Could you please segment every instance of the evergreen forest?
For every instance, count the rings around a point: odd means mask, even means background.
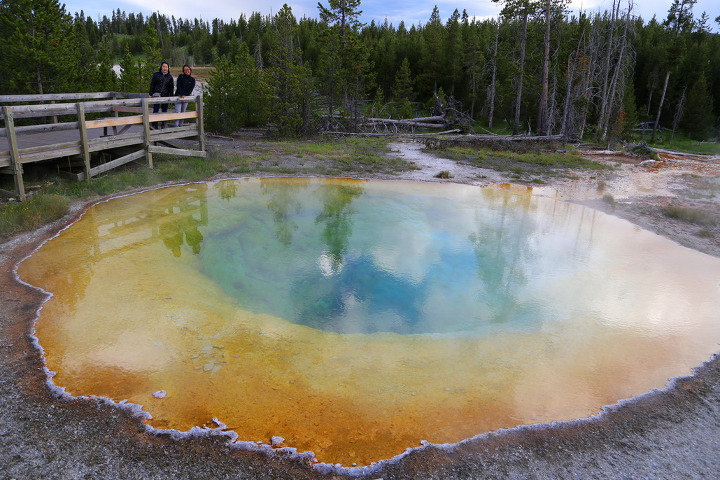
[[[568,15],[566,0],[495,0],[503,9],[498,18],[477,20],[456,9],[444,23],[437,6],[423,25],[360,23],[361,0],[321,0],[316,18],[296,18],[287,4],[272,16],[256,12],[227,20],[184,19],[157,13],[147,16],[118,10],[98,22],[81,12],[70,14],[58,0],[1,0],[0,31],[4,43],[0,53],[0,95],[106,91],[147,92],[150,76],[162,60],[170,61],[175,76],[185,62],[204,74],[206,129],[220,134],[247,127],[266,127],[283,136],[309,135],[320,130],[360,131],[388,119],[450,118],[465,131],[589,138],[609,144],[637,135],[639,126],[648,137],[660,131],[678,132],[699,141],[717,139],[720,114],[720,35],[713,32],[713,23],[720,25],[720,17],[711,20],[704,12],[694,12],[695,0],[674,0],[665,18],[645,20],[634,13],[632,0],[616,0],[610,11]],[[119,75],[112,69],[119,63]]]

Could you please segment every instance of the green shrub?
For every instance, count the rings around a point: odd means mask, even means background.
[[[708,226],[714,225],[718,222],[718,218],[705,210],[676,206],[671,205],[671,206],[664,207],[662,211],[665,216],[691,223]]]
[[[68,212],[68,203],[67,199],[59,195],[49,194],[40,194],[25,202],[19,203],[9,203],[3,206],[0,212],[0,236],[3,237],[24,231],[33,229],[62,217]]]

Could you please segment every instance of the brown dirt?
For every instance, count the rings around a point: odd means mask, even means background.
[[[673,478],[715,478],[720,468],[720,358],[716,356],[697,368],[693,376],[672,381],[668,387],[607,408],[604,413],[591,419],[504,430],[471,439],[451,447],[429,446],[367,471],[323,473],[296,457],[228,447],[226,437],[200,437],[175,440],[166,435],[149,435],[138,418],[99,399],[60,400],[47,388],[40,355],[29,337],[42,293],[15,280],[13,266],[60,229],[74,220],[90,201],[73,205],[72,213],[55,224],[15,237],[0,245],[0,420],[0,478],[279,478],[428,478]],[[643,159],[608,153],[586,152],[594,158],[620,166],[615,171],[601,175],[572,171],[533,192],[585,204],[621,217],[685,246],[720,257],[720,222],[702,226],[665,216],[662,209],[670,204],[705,211],[711,216],[720,213],[720,160],[685,156],[655,163],[642,163]],[[398,175],[383,174],[378,177],[479,184],[500,183],[507,180],[500,175],[420,153],[413,145],[399,144],[395,150],[421,168]],[[441,170],[449,170],[453,178],[444,181],[433,176]]]

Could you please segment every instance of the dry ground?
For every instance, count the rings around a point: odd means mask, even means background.
[[[40,356],[28,337],[42,296],[33,289],[14,280],[13,266],[58,230],[78,216],[87,205],[78,203],[67,218],[34,232],[20,235],[0,246],[0,478],[16,479],[35,478],[234,478],[263,479],[346,478],[337,472],[324,474],[291,457],[229,448],[221,436],[177,440],[146,434],[139,418],[96,399],[60,400],[46,386]],[[538,478],[543,479],[572,478],[717,478],[720,466],[720,357],[699,366],[693,376],[673,381],[665,390],[655,391],[607,409],[602,415],[586,420],[506,430],[478,437],[450,448],[427,447],[367,472],[355,471],[356,477],[372,479]],[[703,225],[669,217],[662,210],[669,205],[707,212],[710,216],[720,213],[720,158],[677,157],[661,163],[641,163],[642,159],[604,152],[585,152],[619,167],[602,175],[572,172],[534,189],[534,193],[581,203],[627,219],[642,227],[668,237],[680,244],[720,257],[720,234],[718,223]],[[414,144],[397,143],[394,153],[416,163],[419,169],[398,175],[382,174],[377,177],[433,181],[451,181],[484,185],[508,180],[499,174],[422,153]],[[433,176],[441,170],[449,170],[454,178],[442,180]]]

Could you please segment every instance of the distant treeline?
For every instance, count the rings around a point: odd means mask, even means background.
[[[5,42],[0,50],[0,94],[84,91],[145,91],[161,59],[173,65],[214,66],[206,97],[208,128],[223,132],[246,126],[273,126],[282,134],[304,134],[319,128],[360,129],[369,119],[398,118],[442,114],[466,118],[490,130],[504,126],[516,133],[559,134],[575,137],[591,134],[601,141],[618,140],[643,121],[649,131],[660,127],[682,131],[698,140],[716,136],[720,114],[720,35],[712,32],[707,14],[693,15],[694,0],[675,0],[665,19],[646,22],[633,14],[631,1],[617,1],[609,12],[568,17],[565,0],[496,0],[504,7],[498,19],[474,20],[456,9],[444,24],[436,7],[425,25],[360,24],[360,0],[332,0],[319,4],[318,18],[296,19],[287,4],[274,16],[255,13],[228,21],[174,18],[155,13],[148,17],[118,10],[98,22],[80,12],[71,16],[57,0],[3,0],[0,12],[0,34]],[[112,70],[113,63],[121,63],[122,74],[118,79]]]

